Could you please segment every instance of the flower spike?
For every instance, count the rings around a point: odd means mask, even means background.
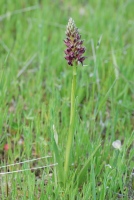
[[[65,58],[70,66],[73,66],[75,61],[76,66],[77,64],[78,66],[79,61],[83,66],[83,60],[84,62],[85,58],[83,55],[85,52],[85,47],[81,46],[83,45],[83,40],[81,40],[81,36],[78,31],[78,29],[75,24],[72,18],[70,18],[67,26],[66,32],[66,36],[67,36],[66,40],[64,40],[64,42],[67,48],[65,51],[66,56],[65,57]]]

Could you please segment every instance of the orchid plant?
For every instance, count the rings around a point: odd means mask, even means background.
[[[74,134],[75,130],[75,113],[76,105],[75,101],[76,85],[77,67],[80,62],[83,66],[83,60],[84,62],[85,58],[83,55],[85,51],[85,47],[81,46],[83,45],[83,42],[79,33],[72,18],[70,18],[67,27],[66,34],[67,38],[64,41],[67,47],[66,51],[65,49],[65,55],[66,53],[65,59],[67,60],[68,64],[69,65],[73,67],[73,76],[72,81],[71,98],[71,102],[70,119],[69,130],[67,143],[66,150],[65,158],[64,173],[64,174],[65,181],[68,175],[68,170],[70,162],[70,156],[73,139]]]
[[[83,55],[85,52],[85,48],[83,45],[83,40],[81,40],[81,36],[72,18],[70,18],[67,25],[66,32],[66,38],[64,42],[67,48],[66,47],[65,54],[65,58],[67,61],[68,65],[72,67],[73,68],[72,73],[72,78],[71,97],[70,117],[70,119],[67,142],[66,147],[64,164],[64,168],[63,170],[62,163],[59,153],[58,148],[56,141],[54,141],[54,147],[56,160],[54,161],[58,162],[58,169],[59,181],[63,183],[66,185],[67,180],[69,177],[69,168],[71,164],[70,162],[72,154],[73,138],[74,138],[75,130],[75,117],[77,108],[76,107],[76,89],[77,71],[77,67],[81,64],[83,67],[83,63],[86,57]],[[86,175],[89,164],[89,163],[91,159],[98,149],[100,145],[99,145],[90,156],[83,167],[80,171],[76,171],[76,175],[75,179],[80,186],[84,180],[84,176]]]

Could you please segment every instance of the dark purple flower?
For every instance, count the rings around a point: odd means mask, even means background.
[[[83,60],[84,62],[85,58],[83,55],[85,51],[85,47],[81,46],[83,45],[83,40],[81,40],[81,36],[78,31],[72,18],[70,18],[67,26],[66,35],[67,37],[65,41],[64,39],[64,42],[67,48],[65,51],[66,56],[65,57],[65,58],[67,61],[69,65],[73,66],[74,63],[78,64],[80,62],[83,66]]]

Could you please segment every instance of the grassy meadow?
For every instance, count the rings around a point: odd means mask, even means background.
[[[70,2],[66,0],[19,0],[1,0],[0,3],[0,199],[5,200],[38,200],[61,200],[99,200],[134,199],[134,60],[133,56],[134,50],[134,39],[133,35],[134,29],[134,5],[132,0],[109,1],[99,0],[73,0]],[[66,37],[65,33],[67,24],[70,17],[72,17],[80,32],[86,48],[84,66],[79,65],[77,69],[76,102],[76,108],[75,129],[73,145],[71,151],[71,164],[69,167],[69,176],[64,185],[59,181],[60,173],[58,173],[59,167],[59,162],[56,158],[55,140],[57,145],[61,165],[63,167],[69,126],[70,114],[70,100],[72,76],[72,67],[66,63],[64,51],[66,48],[63,41]],[[90,157],[90,161],[84,174],[82,184],[77,184],[77,174],[83,167]],[[42,158],[31,162],[26,162],[22,164],[3,167],[4,166],[33,159]],[[24,169],[37,168],[39,169],[26,170]]]

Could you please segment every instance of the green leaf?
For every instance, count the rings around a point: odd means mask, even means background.
[[[86,178],[87,171],[89,167],[89,164],[91,160],[99,148],[101,144],[99,144],[90,156],[81,170],[78,175],[77,181],[78,185],[79,186],[85,182]]]
[[[59,180],[62,184],[63,182],[63,166],[60,154],[58,146],[55,140],[55,135],[53,138],[53,147],[54,153],[56,160],[57,163],[58,161],[58,166],[56,167],[58,174],[58,182]]]

